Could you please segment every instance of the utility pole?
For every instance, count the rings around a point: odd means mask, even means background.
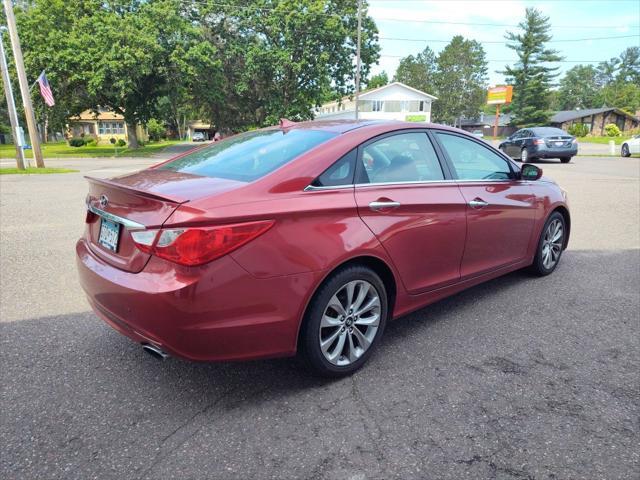
[[[25,71],[21,47],[11,0],[3,0],[13,53],[25,114],[26,120],[36,165],[39,169],[45,167],[40,145],[40,141],[32,105],[30,94],[30,90]]]
[[[359,118],[359,105],[360,83],[361,59],[361,15],[362,0],[358,0],[357,11],[357,50],[355,85],[355,119],[358,120]]]
[[[16,150],[16,156],[17,168],[21,170],[25,170],[24,153],[21,143],[21,136],[19,130],[19,125],[17,113],[14,101],[12,88],[9,75],[6,59],[2,35],[3,27],[0,30],[0,68],[2,76],[7,104],[13,139]]]

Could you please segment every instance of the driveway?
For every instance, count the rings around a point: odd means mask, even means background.
[[[578,157],[570,165],[550,162],[539,165],[569,192],[573,216],[571,244],[555,274],[540,280],[520,271],[469,290],[391,323],[377,352],[363,370],[350,378],[330,382],[310,377],[289,359],[244,363],[200,364],[177,360],[157,361],[98,320],[88,307],[76,279],[73,244],[83,229],[85,186],[83,175],[109,176],[150,164],[153,160],[83,160],[80,174],[0,176],[0,479],[153,479],[157,478],[284,479],[637,479],[640,472],[640,377],[640,227],[640,159]]]

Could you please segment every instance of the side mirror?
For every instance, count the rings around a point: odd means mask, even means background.
[[[523,180],[527,180],[531,181],[541,179],[543,172],[543,170],[535,165],[531,164],[524,164],[521,169],[520,174],[520,178]]]

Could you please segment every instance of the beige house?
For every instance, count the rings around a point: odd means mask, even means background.
[[[108,143],[111,138],[122,139],[128,142],[128,128],[122,115],[101,108],[97,113],[91,110],[86,110],[77,116],[69,118],[67,129],[67,135],[70,137],[90,136],[101,142]],[[146,131],[141,125],[137,125],[136,129],[137,139],[147,141],[148,137]]]

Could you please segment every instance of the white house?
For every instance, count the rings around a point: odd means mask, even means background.
[[[359,115],[360,119],[374,120],[379,119],[424,122],[431,122],[431,103],[438,98],[398,82],[394,82],[387,85],[361,93],[359,97]],[[355,102],[353,98],[345,97],[340,102],[336,101],[324,104],[315,110],[315,119],[353,119],[355,115]]]

